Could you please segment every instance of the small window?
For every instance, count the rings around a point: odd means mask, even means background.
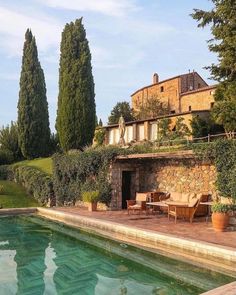
[[[175,114],[175,110],[171,110],[170,114],[171,112],[171,114]]]
[[[211,102],[210,107],[213,108],[214,106],[214,102]]]
[[[191,113],[192,109],[191,106],[189,106],[189,110]]]
[[[160,91],[160,92],[164,92],[164,86],[161,86]]]
[[[199,82],[198,84],[198,88],[201,88],[201,84]]]

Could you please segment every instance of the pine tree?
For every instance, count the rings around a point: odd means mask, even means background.
[[[23,51],[22,66],[20,80],[20,88],[18,106],[18,121],[19,143],[23,156],[29,159],[44,156],[48,154],[50,135],[49,123],[48,106],[46,95],[46,88],[44,74],[39,61],[35,38],[32,34],[31,30],[27,29],[25,36],[25,41]]]
[[[91,56],[88,42],[86,38],[86,33],[82,22],[82,18],[81,18],[66,25],[62,33],[60,62],[59,79],[59,91],[56,127],[58,134],[61,147],[64,151],[72,149],[80,149],[87,145],[92,143],[95,127],[95,119],[96,115],[95,104],[94,84],[92,72],[91,60]]]
[[[114,124],[118,124],[119,120],[119,119],[121,116],[122,115],[126,123],[127,122],[135,120],[133,115],[132,110],[128,102],[124,101],[122,102],[118,102],[113,108],[109,117],[108,118],[108,124],[110,125]]]
[[[235,52],[236,44],[236,4],[235,0],[211,0],[214,6],[210,11],[206,11],[198,9],[195,9],[192,17],[198,21],[198,27],[204,27],[207,25],[211,25],[211,31],[214,37],[209,41],[209,49],[218,55],[218,64],[213,64],[208,67],[210,70],[213,78],[219,82],[215,95],[216,104],[215,105],[212,112],[215,122],[224,126],[226,133],[230,134],[231,132],[236,130],[236,121],[235,117],[236,113],[236,50]]]
[[[100,127],[104,126],[103,125],[103,123],[100,117],[98,125]]]

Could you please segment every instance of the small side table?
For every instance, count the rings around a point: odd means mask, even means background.
[[[214,203],[210,201],[208,202],[200,202],[201,205],[209,206],[207,207],[207,211],[206,222],[208,222],[208,220],[211,216],[211,207],[213,204]]]

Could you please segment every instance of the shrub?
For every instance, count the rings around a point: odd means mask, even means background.
[[[57,204],[62,205],[69,202],[75,203],[76,199],[81,200],[81,193],[87,191],[94,191],[98,190],[100,193],[100,201],[104,203],[109,204],[111,197],[111,188],[108,177],[109,176],[108,171],[112,159],[119,154],[127,152],[125,150],[115,147],[99,147],[95,148],[89,147],[83,152],[74,152],[71,154],[56,154],[53,158],[53,169],[54,173],[53,177],[54,181],[54,188],[57,199]]]
[[[217,173],[217,178],[216,185],[220,195],[224,197],[231,198],[234,203],[236,203],[236,140],[229,140],[221,139],[209,144],[202,144],[198,146],[195,150],[196,154],[203,160],[209,160],[213,161],[216,167]]]
[[[8,166],[6,165],[0,165],[0,180],[7,180],[9,172],[8,170]]]
[[[232,208],[233,207],[227,204],[223,204],[218,202],[215,203],[211,206],[211,208],[212,212],[217,213],[225,213],[229,212]]]
[[[14,161],[14,157],[12,153],[12,152],[5,150],[0,150],[0,165],[4,165],[12,163]]]
[[[45,173],[33,167],[24,166],[20,166],[14,165],[15,166],[10,166],[8,167],[7,176],[8,179],[16,182],[20,184],[26,189],[27,193],[31,195],[43,205],[47,204],[50,199],[51,202],[54,198],[53,183],[51,178]]]
[[[82,200],[85,202],[94,203],[99,201],[99,197],[100,195],[99,191],[86,191],[82,193]]]
[[[2,185],[0,185],[0,195],[4,193],[4,186]]]

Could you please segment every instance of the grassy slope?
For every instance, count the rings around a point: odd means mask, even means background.
[[[4,191],[0,196],[0,207],[7,208],[14,208],[33,207],[40,206],[36,200],[32,197],[28,196],[23,187],[13,182],[9,181],[0,181],[0,185],[4,185]]]
[[[52,175],[52,158],[38,158],[40,159],[28,160],[27,160],[16,163],[16,165],[27,166],[34,167],[50,175]]]

